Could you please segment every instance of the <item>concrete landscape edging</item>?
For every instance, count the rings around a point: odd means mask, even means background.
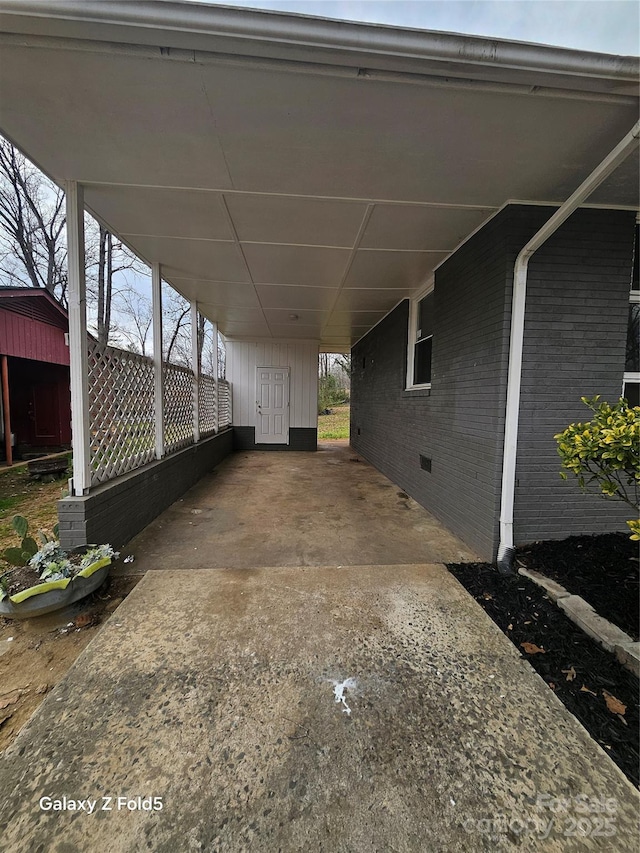
[[[620,663],[640,678],[640,642],[634,642],[631,637],[612,623],[599,615],[582,597],[572,594],[557,582],[535,571],[520,567],[518,573],[543,588],[548,595],[573,622],[609,652],[613,652]]]

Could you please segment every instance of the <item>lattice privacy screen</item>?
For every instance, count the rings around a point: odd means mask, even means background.
[[[193,374],[191,370],[173,364],[165,363],[163,367],[164,393],[164,438],[165,452],[170,453],[193,443]]]
[[[199,380],[199,424],[200,436],[204,437],[215,432],[216,423],[215,418],[216,396],[215,381],[212,377],[205,375],[200,375]]]
[[[89,345],[89,400],[91,479],[92,485],[104,482],[145,464],[155,458],[154,421],[154,372],[152,359],[91,341]]]
[[[155,459],[155,431],[154,366],[151,358],[90,341],[89,346],[89,401],[91,485],[102,483],[143,465]],[[190,369],[166,363],[163,367],[164,411],[164,453],[169,454],[194,443],[194,375]],[[198,412],[200,436],[204,437],[213,434],[216,428],[216,403],[219,407],[219,430],[231,424],[231,394],[229,382],[222,380],[218,383],[220,399],[216,402],[216,383],[212,376],[201,375],[199,379]]]
[[[231,388],[230,383],[225,380],[219,380],[218,385],[218,428],[221,429],[231,425],[232,423],[232,407]]]

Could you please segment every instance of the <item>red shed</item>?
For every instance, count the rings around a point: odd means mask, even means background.
[[[30,451],[39,452],[63,449],[71,444],[69,355],[68,340],[68,317],[64,308],[44,289],[2,287],[0,291],[0,360],[2,372],[1,423],[2,445],[7,463],[11,463],[14,447],[19,455]]]

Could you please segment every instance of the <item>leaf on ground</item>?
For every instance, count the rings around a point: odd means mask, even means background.
[[[521,642],[521,646],[527,654],[532,654],[530,655],[541,653],[547,653],[543,648],[541,648],[534,644],[529,642]]]
[[[482,596],[483,599],[486,600],[493,600],[493,596],[488,592],[484,592]]]
[[[598,696],[596,695],[598,694],[591,690],[583,684],[580,689],[580,692],[586,692],[594,696]]]
[[[576,672],[573,666],[572,666],[567,670],[561,670],[562,673],[566,675],[566,679],[567,681],[571,681],[575,680],[576,676]]]
[[[605,690],[602,691],[608,710],[612,713],[624,716],[626,712],[626,706],[617,698]]]

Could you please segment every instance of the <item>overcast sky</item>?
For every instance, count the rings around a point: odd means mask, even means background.
[[[327,17],[425,29],[481,35],[514,40],[534,42],[622,55],[638,55],[640,51],[640,4],[635,0],[234,0],[227,3],[209,0],[212,5],[226,5],[294,12]]]

